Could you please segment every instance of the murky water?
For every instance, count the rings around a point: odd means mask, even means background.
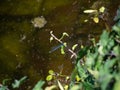
[[[18,79],[24,76],[28,76],[28,79],[25,84],[24,90],[30,90],[34,86],[37,81],[41,79],[45,79],[46,75],[48,74],[48,70],[52,69],[56,72],[60,72],[61,68],[63,68],[63,74],[65,74],[70,75],[74,65],[72,64],[72,60],[70,60],[70,54],[61,55],[60,50],[57,50],[52,53],[49,53],[52,47],[53,47],[60,44],[56,40],[51,43],[49,41],[50,35],[50,31],[53,31],[54,33],[57,37],[61,37],[61,36],[63,32],[66,32],[71,36],[64,39],[68,43],[68,47],[70,48],[76,43],[89,45],[90,41],[89,43],[88,36],[90,35],[94,36],[98,38],[100,33],[101,33],[103,28],[105,28],[104,21],[100,21],[100,23],[96,24],[91,20],[86,23],[84,21],[85,19],[89,19],[91,17],[87,14],[83,14],[83,10],[88,9],[98,0],[90,0],[86,1],[80,0],[27,0],[23,1],[13,0],[6,0],[2,1],[0,0],[0,82],[2,82],[2,80],[6,78],[11,79]],[[107,1],[102,0],[105,1],[101,4],[107,6],[108,8],[108,12],[111,18],[110,19],[108,23],[113,24],[112,20],[114,15],[117,8],[120,3],[120,1],[110,1],[105,0]],[[47,24],[42,28],[35,28],[31,21],[38,16],[44,16],[47,21]]]

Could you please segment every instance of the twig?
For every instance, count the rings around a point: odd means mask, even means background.
[[[63,44],[64,48],[65,46],[67,50],[72,54],[71,57],[72,59],[73,57],[77,58],[77,55],[73,50],[69,49],[65,44],[64,46],[64,42],[63,42],[59,39],[53,34],[53,31],[51,31],[50,34],[53,38],[61,44]]]

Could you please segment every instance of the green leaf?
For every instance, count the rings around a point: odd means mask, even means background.
[[[64,47],[65,46],[61,46],[61,54],[65,54]]]
[[[115,25],[112,27],[113,31],[117,32],[120,38],[120,25],[119,25]],[[118,23],[120,24],[120,22]]]
[[[99,18],[98,17],[94,17],[93,20],[95,23],[99,23]]]
[[[5,79],[2,81],[2,85],[6,85],[7,82],[11,80],[12,79]]]
[[[118,45],[113,48],[113,53],[118,57],[120,57],[120,46]]]
[[[76,80],[78,83],[81,79],[77,74],[76,76]]]
[[[91,83],[87,82],[83,82],[84,88],[84,90],[94,90],[94,87]]]
[[[85,62],[88,67],[90,68],[95,64],[95,60],[98,56],[98,53],[88,53],[86,58],[86,62]]]
[[[105,11],[105,7],[103,5],[99,10],[99,12],[103,13]]]
[[[53,70],[49,70],[49,72],[47,72],[51,75],[53,75],[55,72]]]
[[[51,81],[53,77],[52,75],[48,75],[46,78],[47,81]]]
[[[71,90],[81,90],[81,89],[80,85],[72,85],[74,86],[69,89]]]
[[[78,56],[76,61],[78,61],[86,55],[88,50],[89,50],[90,47],[88,46],[85,47],[80,49],[79,53],[78,51]]]
[[[50,42],[52,42],[54,38],[52,37],[50,37]]]
[[[92,75],[96,78],[94,79],[98,79],[99,75],[99,72],[95,70],[89,69],[88,67],[88,70],[91,74]]]
[[[72,50],[75,50],[78,45],[79,44],[76,44],[72,46]]]
[[[6,87],[8,86],[0,86],[0,90],[10,90]]]
[[[118,10],[117,9],[117,14],[114,19],[114,21],[116,21],[120,20],[120,6]]]
[[[64,90],[68,90],[69,86],[67,85],[65,85],[64,88]]]
[[[104,31],[101,36],[100,39],[99,44],[104,47],[105,46],[109,45],[108,44],[109,38],[109,33],[106,31]]]
[[[45,83],[45,82],[41,80],[39,81],[38,82],[32,90],[43,90],[42,87]]]
[[[68,36],[69,38],[69,34],[65,32],[64,31],[63,36]]]
[[[46,78],[47,81],[51,81],[53,77],[52,75],[48,75]]]
[[[85,68],[81,66],[80,61],[77,63],[78,73],[82,80],[84,80],[88,75],[86,73],[86,69],[83,69]]]
[[[67,47],[67,43],[65,42],[62,44],[66,47]]]
[[[69,37],[68,33],[64,32],[61,37],[60,39],[61,41],[64,37],[65,36]]]
[[[114,65],[116,61],[115,59],[111,59],[113,60],[110,59],[106,60],[106,61],[103,65],[102,64],[99,72],[99,81],[101,85],[102,90],[106,90],[113,77],[113,74],[111,73],[112,71],[112,69],[111,69]]]
[[[15,80],[13,84],[12,82],[12,87],[15,88],[19,88],[22,83],[27,79],[27,76],[22,77],[20,80]]]
[[[120,80],[116,82],[114,86],[114,89],[112,90],[120,90]]]
[[[106,89],[112,78],[113,77],[109,74],[106,75],[101,78],[103,78],[101,84],[101,86],[102,90],[106,90]],[[101,81],[101,80],[100,79],[100,81]]]

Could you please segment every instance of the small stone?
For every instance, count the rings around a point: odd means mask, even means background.
[[[33,19],[35,20],[32,20],[32,22],[34,26],[34,27],[43,28],[47,22],[45,18],[42,16],[41,17],[37,17]]]

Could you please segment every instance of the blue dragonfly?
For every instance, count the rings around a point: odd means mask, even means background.
[[[65,46],[62,44],[60,44],[60,45],[52,47],[50,51],[48,52],[51,53],[55,51],[61,47],[61,46]]]

